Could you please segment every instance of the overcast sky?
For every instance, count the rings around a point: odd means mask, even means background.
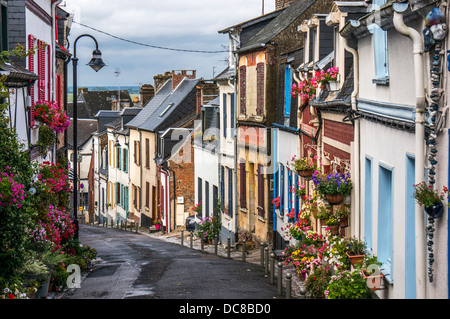
[[[168,0],[161,1],[151,0],[135,0],[131,1],[115,0],[66,0],[62,8],[68,12],[74,14],[74,21],[102,31],[128,40],[155,46],[186,50],[215,51],[227,51],[228,36],[217,31],[261,15],[263,2],[265,14],[274,11],[275,0]],[[97,73],[87,66],[95,46],[94,42],[88,37],[81,38],[77,43],[78,71],[78,87],[87,86],[137,86],[145,83],[154,84],[153,76],[167,71],[183,69],[197,70],[197,77],[209,79],[216,75],[226,67],[227,53],[197,53],[158,49],[126,42],[80,25],[73,22],[69,40],[72,44],[79,35],[87,33],[97,38],[106,66]],[[72,68],[70,63],[69,68],[69,85],[72,85]],[[120,70],[120,76],[116,76],[116,70]],[[72,54],[74,48],[70,47]]]

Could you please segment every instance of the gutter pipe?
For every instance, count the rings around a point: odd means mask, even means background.
[[[424,123],[425,102],[424,81],[424,58],[423,60],[424,47],[422,37],[420,33],[414,29],[406,26],[403,20],[403,12],[408,8],[408,3],[397,3],[393,4],[394,12],[393,20],[395,29],[403,35],[410,38],[413,42],[414,67],[415,73],[416,108],[415,125],[415,153],[416,158],[415,173],[415,183],[418,184],[424,181],[425,152],[424,147],[425,132]],[[415,241],[416,263],[416,287],[417,299],[425,299],[426,295],[426,258],[425,253],[426,249],[425,244],[425,226],[423,209],[416,202],[415,209]]]
[[[355,223],[353,229],[355,235],[358,239],[360,237],[361,229],[360,213],[361,213],[360,201],[361,197],[361,191],[360,160],[360,121],[356,120],[354,123],[354,150],[355,168],[354,172],[356,181],[354,189],[355,212]],[[349,46],[347,38],[343,38],[344,49],[349,52],[353,55],[353,59],[354,89],[351,95],[351,106],[353,111],[357,111],[357,97],[359,93],[359,56],[357,50]]]

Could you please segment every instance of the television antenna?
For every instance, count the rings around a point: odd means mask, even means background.
[[[118,110],[120,110],[121,106],[121,101],[120,84],[120,74],[121,72],[119,68],[115,68],[115,72],[114,70],[115,75],[118,79]]]

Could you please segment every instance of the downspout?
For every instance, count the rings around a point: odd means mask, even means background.
[[[415,153],[416,158],[415,173],[415,183],[418,184],[424,181],[424,173],[425,157],[424,144],[425,134],[424,121],[425,103],[424,80],[424,73],[423,69],[424,63],[423,57],[424,49],[423,40],[421,34],[414,29],[406,26],[403,20],[403,13],[407,8],[409,4],[394,3],[393,7],[395,11],[393,20],[395,28],[401,34],[410,38],[413,42],[414,67],[415,73],[416,108],[415,121]],[[415,209],[415,231],[416,271],[416,287],[417,299],[426,299],[426,284],[425,280],[426,276],[425,235],[425,226],[423,209],[416,202]]]
[[[168,182],[167,182],[169,174],[160,166],[158,166],[158,172],[165,175],[165,182],[166,180],[165,186],[166,184],[165,190],[165,194],[163,194],[164,198],[164,202],[161,203],[160,208],[162,204],[163,205],[165,205],[162,207],[165,207],[165,216],[166,228],[168,228],[167,208],[165,204],[163,203],[166,201],[168,185]]]
[[[354,167],[355,167],[354,171],[355,175],[354,178],[356,182],[354,186],[354,202],[355,222],[353,232],[354,230],[354,235],[358,238],[360,238],[361,221],[360,220],[361,209],[360,205],[361,187],[360,164],[360,121],[356,120],[354,123],[354,156],[355,160]],[[354,87],[353,91],[351,95],[351,103],[352,111],[357,111],[357,97],[359,94],[359,56],[357,50],[349,46],[347,38],[343,38],[344,49],[353,55],[353,61]]]
[[[173,199],[174,209],[173,228],[175,231],[176,227],[176,217],[177,207],[176,187],[176,176],[175,171],[169,168],[166,169],[171,172],[172,172],[173,182],[173,195],[174,195]],[[169,198],[169,208],[170,206],[170,197]],[[170,195],[170,191],[169,194]],[[170,179],[169,180],[170,182]]]

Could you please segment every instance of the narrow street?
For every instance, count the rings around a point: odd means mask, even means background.
[[[189,248],[187,243],[183,246],[166,242],[142,234],[81,224],[80,235],[80,241],[84,244],[88,245],[97,250],[99,260],[88,274],[82,277],[81,288],[72,288],[61,299],[273,299],[278,298],[276,285],[270,285],[269,280],[264,274],[264,268],[252,263],[229,259]]]

